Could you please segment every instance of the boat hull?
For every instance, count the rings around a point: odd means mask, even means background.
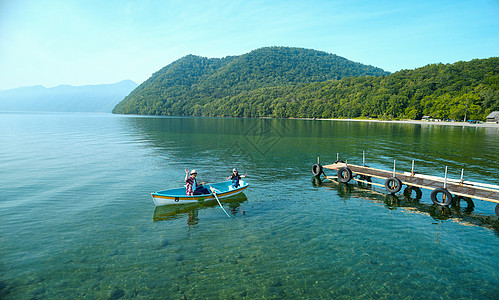
[[[215,195],[211,194],[198,195],[190,196],[185,195],[185,188],[177,188],[179,189],[174,189],[151,193],[154,203],[157,206],[176,205],[181,204],[198,203],[207,201],[216,200]],[[219,199],[230,197],[238,194],[244,191],[248,187],[248,183],[240,180],[240,186],[236,188],[231,187],[232,182],[224,182],[207,185],[206,184],[206,188],[211,186],[217,190],[216,194]]]

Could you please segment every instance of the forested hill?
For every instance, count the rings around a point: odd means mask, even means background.
[[[412,70],[403,70],[389,75],[380,69],[351,62],[338,56],[312,50],[273,47],[260,49],[242,56],[219,59],[209,59],[192,56],[185,57],[162,69],[141,85],[115,107],[113,113],[198,116],[299,118],[338,118],[419,119],[426,114],[434,118],[460,120],[464,118],[482,120],[491,112],[499,110],[499,58],[479,59],[451,64],[433,64]]]
[[[195,111],[195,115],[214,116],[294,118],[355,118],[359,117],[385,119],[419,119],[426,114],[434,118],[460,120],[465,119],[484,120],[491,111],[499,111],[499,57],[485,59],[478,59],[467,62],[458,62],[454,64],[433,64],[413,70],[403,70],[383,77],[352,77],[334,81],[265,88],[217,100],[207,104]]]
[[[172,115],[215,115],[211,112],[203,112],[202,107],[218,100],[226,99],[248,93],[261,88],[272,87],[290,86],[306,83],[321,82],[329,80],[339,80],[346,77],[359,76],[380,76],[390,74],[382,69],[353,62],[339,56],[319,51],[299,48],[277,47],[268,47],[255,50],[243,55],[226,57],[221,59],[215,58],[207,58],[191,55],[182,58],[161,69],[138,87],[120,103],[115,108],[112,112],[127,114]]]

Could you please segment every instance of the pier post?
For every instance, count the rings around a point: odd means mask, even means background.
[[[446,165],[445,169],[444,184],[444,189],[448,188],[447,187],[447,176],[448,168]]]

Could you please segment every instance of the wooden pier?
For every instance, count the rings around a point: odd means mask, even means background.
[[[495,185],[468,181],[463,180],[463,170],[460,180],[452,179],[447,178],[447,167],[445,173],[445,177],[441,177],[419,174],[414,172],[414,161],[411,172],[396,172],[396,164],[395,160],[393,171],[384,170],[372,168],[365,166],[365,158],[362,166],[347,163],[340,161],[323,166],[318,163],[313,165],[312,172],[315,176],[321,176],[323,173],[326,179],[336,179],[343,183],[347,183],[351,180],[371,185],[384,187],[389,192],[394,194],[400,191],[404,184],[417,192],[421,188],[432,190],[431,195],[431,199],[435,204],[443,206],[448,206],[457,201],[463,200],[476,199],[496,203],[495,213],[499,217],[499,186]],[[336,176],[325,176],[324,169],[332,170],[336,172]],[[384,184],[372,182],[372,178],[376,178],[384,180]]]
[[[316,187],[322,187],[337,191],[342,196],[348,195],[349,198],[355,198],[375,203],[379,203],[391,210],[395,208],[400,209],[408,214],[419,213],[427,215],[435,220],[451,220],[466,226],[476,226],[485,227],[494,230],[499,236],[499,219],[496,215],[473,214],[474,207],[468,205],[466,208],[458,206],[453,203],[453,207],[439,206],[421,201],[422,194],[414,195],[410,196],[405,194],[403,196],[385,193],[381,190],[374,189],[368,185],[364,184],[352,184],[346,185],[336,180],[322,180],[323,178],[313,177],[312,184]],[[410,187],[405,187],[404,191],[410,190]]]

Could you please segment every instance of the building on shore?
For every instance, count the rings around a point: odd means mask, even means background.
[[[489,123],[499,123],[499,111],[493,111],[493,112],[489,114],[486,118],[486,122]]]

